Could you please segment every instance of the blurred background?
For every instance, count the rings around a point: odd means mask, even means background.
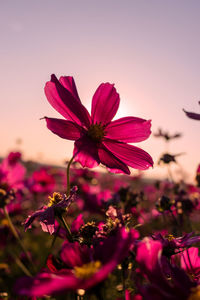
[[[121,104],[116,118],[127,116],[134,116],[152,120],[152,132],[156,133],[159,127],[171,134],[179,132],[183,134],[181,138],[172,140],[167,147],[171,154],[184,153],[177,158],[178,165],[174,165],[174,175],[192,182],[200,159],[200,147],[199,130],[200,122],[186,118],[183,110],[200,112],[198,102],[200,98],[200,2],[196,0],[187,1],[183,0],[170,1],[150,0],[128,0],[124,1],[118,0],[78,0],[71,1],[65,0],[37,0],[33,1],[20,0],[16,1],[0,1],[0,34],[1,38],[0,57],[1,115],[0,121],[1,129],[0,136],[1,140],[0,157],[4,156],[10,151],[21,150],[25,160],[34,160],[44,163],[63,165],[64,161],[72,157],[73,142],[61,139],[47,129],[44,120],[39,120],[42,116],[61,117],[49,104],[44,94],[44,84],[50,79],[50,75],[54,72],[57,76],[70,75],[74,77],[80,97],[84,105],[90,110],[91,99],[98,85],[103,82],[109,82],[114,83],[121,98]],[[148,140],[137,145],[150,153],[155,162],[154,168],[145,172],[145,177],[166,177],[166,169],[156,165],[160,155],[166,151],[166,144],[164,140],[156,138],[152,135]],[[133,169],[133,174],[138,173]]]

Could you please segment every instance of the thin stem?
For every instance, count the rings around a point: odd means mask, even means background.
[[[70,160],[67,167],[67,196],[69,196],[70,192],[70,168],[72,161],[73,163],[74,155]]]
[[[69,242],[73,242],[73,239],[71,231],[67,223],[66,222],[66,221],[63,215],[62,214],[60,218],[63,224],[65,229],[66,229],[67,235],[67,239],[68,237]]]
[[[172,210],[171,209],[169,210],[171,215],[174,222],[174,225],[175,223],[178,227],[179,226],[178,221],[174,215]]]
[[[56,240],[61,227],[60,224],[57,229],[51,244],[50,251],[51,251],[54,245]]]
[[[31,273],[30,272],[18,257],[14,257],[16,263],[19,267],[24,273],[26,275],[30,277],[32,277]]]
[[[34,266],[29,254],[23,244],[20,238],[18,233],[15,228],[11,220],[8,212],[6,206],[3,208],[5,216],[8,222],[10,228],[14,236],[18,242],[22,250],[25,254],[27,258],[33,267],[34,267]]]
[[[54,235],[50,248],[48,254],[47,253],[46,258],[44,263],[46,266],[46,264],[48,257],[52,250],[57,238],[59,231],[61,227],[60,225],[59,225]]]

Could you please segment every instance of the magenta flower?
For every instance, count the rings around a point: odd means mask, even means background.
[[[52,198],[50,198],[50,202],[48,206],[44,206],[39,210],[35,212],[30,216],[26,219],[24,223],[25,231],[30,228],[32,227],[32,223],[37,217],[39,221],[43,231],[52,234],[55,232],[55,221],[56,213],[58,210],[62,210],[67,208],[75,198],[77,188],[73,187],[70,193],[70,195],[68,198],[64,193],[63,197],[62,195],[58,193],[54,193]]]
[[[0,167],[0,187],[5,188],[8,190],[12,189],[19,190],[23,189],[24,185],[24,179],[26,171],[25,167],[19,162],[21,155],[19,152],[12,152],[1,162]]]
[[[113,84],[107,83],[103,83],[99,86],[94,95],[92,101],[91,117],[87,110],[82,104],[79,98],[73,77],[62,77],[58,80],[55,75],[51,75],[51,81],[46,83],[45,89],[45,93],[49,102],[66,120],[45,117],[47,123],[47,127],[55,134],[65,139],[74,140],[75,142],[74,152],[75,160],[81,163],[82,166],[91,168],[97,166],[101,163],[114,173],[122,173],[131,174],[127,166],[137,169],[145,170],[154,165],[150,155],[140,148],[127,144],[128,143],[144,141],[149,137],[150,133],[151,121],[147,121],[143,119],[134,117],[126,117],[113,121],[112,120],[118,110],[120,99],[118,94]]]
[[[55,186],[55,180],[53,176],[49,173],[47,168],[40,168],[40,169],[34,172],[33,171],[32,177],[29,181],[30,189],[32,192],[37,193],[48,193],[52,192]]]
[[[93,248],[90,248],[85,245],[81,245],[77,242],[72,243],[66,242],[63,245],[61,252],[60,266],[58,260],[56,265],[51,256],[48,262],[49,271],[43,272],[39,274],[34,278],[29,277],[18,280],[15,287],[15,292],[20,295],[35,296],[53,295],[62,293],[71,290],[83,289],[86,290],[98,284],[107,278],[108,274],[109,275],[128,253],[133,240],[131,232],[127,232],[123,227],[117,231],[115,235],[111,236],[98,245]]]
[[[199,242],[200,242],[200,236],[192,236],[193,234],[193,232],[186,234],[182,237],[178,237],[176,238],[172,235],[170,234],[164,237],[162,234],[158,233],[159,234],[155,234],[151,237],[156,241],[158,241],[162,244],[163,248],[163,255],[167,256],[169,258],[177,252],[184,248],[189,247],[193,244]]]
[[[174,265],[170,264],[166,257],[162,257],[162,244],[158,241],[154,241],[149,238],[144,238],[139,244],[137,249],[136,260],[138,262],[140,269],[144,276],[145,280],[145,284],[138,283],[139,292],[143,297],[143,299],[148,300],[189,300],[197,299],[198,293],[198,287],[196,282],[191,281],[185,272]],[[146,283],[148,279],[149,283]]]
[[[181,267],[194,278],[197,280],[200,280],[200,262],[199,249],[196,247],[192,247],[184,251],[180,254],[181,258]]]

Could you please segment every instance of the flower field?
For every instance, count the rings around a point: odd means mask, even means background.
[[[91,299],[112,300],[116,299],[137,300],[200,300],[200,257],[199,253],[200,237],[200,165],[197,169],[193,184],[189,184],[183,180],[179,182],[175,181],[171,165],[176,163],[180,154],[172,154],[167,151],[161,156],[158,162],[153,162],[151,155],[144,150],[131,144],[145,141],[150,135],[165,141],[166,145],[181,137],[180,133],[170,134],[160,129],[152,135],[151,128],[151,120],[130,116],[112,121],[119,107],[120,97],[113,84],[103,83],[98,87],[92,99],[91,113],[82,105],[73,77],[67,76],[57,78],[54,74],[45,86],[45,92],[48,102],[61,115],[60,119],[44,117],[47,127],[55,136],[55,141],[60,138],[74,141],[74,149],[71,159],[62,167],[49,166],[24,161],[20,152],[11,152],[0,162],[0,229],[1,233],[0,244],[0,299],[73,299],[82,300]],[[166,169],[166,179],[159,180],[143,178],[144,171],[151,167],[158,168],[162,164]],[[184,111],[186,118],[200,120],[200,114],[193,112]],[[141,170],[135,175],[131,175],[130,168]],[[93,168],[99,166],[103,166],[102,171]]]

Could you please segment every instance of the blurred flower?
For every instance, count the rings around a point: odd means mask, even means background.
[[[21,155],[19,152],[13,153],[15,152],[11,152],[8,156],[8,157],[3,160],[0,165],[0,187],[3,189],[9,190],[13,189],[18,190],[22,189],[24,186],[24,179],[26,171],[26,170],[23,165],[19,162]]]
[[[166,257],[162,257],[162,244],[158,241],[154,241],[149,238],[144,238],[139,244],[137,250],[136,260],[138,263],[144,277],[148,279],[149,283],[146,282],[144,285],[138,282],[139,292],[143,296],[145,300],[163,300],[195,300],[199,299],[198,297],[199,289],[196,282],[191,281],[185,272],[174,265],[170,264]]]
[[[163,249],[163,255],[168,256],[166,257],[171,257],[171,255],[173,255],[179,250],[186,247],[190,247],[191,245],[195,243],[200,242],[200,236],[196,236],[192,237],[193,233],[192,232],[187,234],[186,234],[182,237],[175,238],[172,234],[170,234],[166,236],[162,236],[160,233],[152,235],[152,237],[155,241],[159,241],[162,245]]]
[[[133,240],[131,232],[127,232],[123,227],[117,231],[115,235],[111,236],[93,248],[90,248],[85,245],[81,245],[77,242],[72,243],[66,242],[63,245],[61,252],[61,262],[57,261],[57,263],[51,258],[48,264],[50,270],[39,274],[34,278],[22,278],[16,283],[15,290],[17,294],[31,296],[41,296],[61,293],[70,290],[82,289],[86,290],[96,285],[107,278],[107,277],[128,253],[128,252]]]
[[[200,114],[191,112],[189,112],[183,109],[183,110],[188,117],[195,120],[200,120]],[[200,105],[200,100],[199,103]]]
[[[42,168],[38,170],[34,172],[33,172],[32,176],[29,180],[28,184],[30,188],[31,191],[35,193],[48,193],[52,192],[55,186],[55,180],[53,176],[49,173],[47,168]]]
[[[199,251],[200,250],[196,247],[192,247],[184,251],[180,254],[181,260],[181,267],[190,275],[195,279],[198,280],[200,280],[200,256],[198,255]]]
[[[166,153],[162,155],[158,162],[159,165],[162,161],[164,164],[170,164],[172,162],[176,163],[176,157],[182,155],[183,153],[176,154],[174,155],[167,153]]]
[[[154,135],[155,137],[159,137],[164,138],[167,142],[171,140],[172,139],[178,138],[182,136],[182,134],[180,133],[175,133],[174,135],[170,135],[168,132],[164,132],[161,128],[159,128],[157,133],[154,133]]]
[[[92,111],[90,116],[86,108],[81,103],[77,91],[73,77],[61,77],[59,81],[54,74],[51,79],[45,86],[45,92],[49,102],[66,120],[45,117],[48,129],[62,138],[71,140],[75,140],[74,155],[76,161],[80,162],[82,166],[91,168],[98,166],[100,162],[107,167],[111,172],[118,173],[122,173],[131,174],[127,165],[136,169],[146,170],[153,165],[153,161],[150,155],[141,149],[126,143],[138,142],[146,140],[150,134],[151,120],[147,121],[143,119],[134,117],[125,117],[111,122],[118,109],[120,100],[117,92],[113,84],[107,83],[102,83],[95,92],[92,102]]]
[[[196,177],[195,177],[197,184],[198,187],[200,187],[200,165],[199,163],[196,173]]]

